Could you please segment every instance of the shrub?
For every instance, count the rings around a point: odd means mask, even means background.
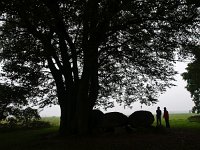
[[[15,116],[9,115],[11,116],[8,116],[7,115],[6,120],[10,128],[12,128],[16,126],[17,124],[17,118]]]
[[[14,122],[8,122],[6,121],[0,122],[0,131],[9,131],[17,129],[28,129],[26,128],[31,129],[46,128],[52,127],[50,126],[52,125],[48,122],[37,120],[33,120],[35,121],[30,121],[30,122],[26,124],[21,124],[16,122],[12,123]]]
[[[154,117],[152,113],[148,111],[137,111],[133,113],[128,117],[128,123],[133,127],[148,127],[152,125],[154,121]]]
[[[28,125],[29,123],[33,121],[38,120],[40,119],[40,115],[38,114],[38,110],[37,109],[33,109],[29,107],[23,110],[22,111],[22,115],[20,116],[19,117],[22,122],[24,125]]]
[[[200,115],[196,115],[195,116],[191,116],[187,119],[191,122],[199,122],[200,124]]]
[[[34,127],[34,128],[38,126],[50,126],[46,123],[36,122],[40,119],[41,119],[37,109],[33,109],[29,107],[25,109],[21,109],[14,107],[8,107],[7,109],[9,113],[7,113],[6,119],[2,119],[1,121],[5,120],[4,121],[4,125],[3,126],[7,128],[19,128],[26,127],[30,128]]]
[[[51,127],[51,124],[48,122],[36,120],[30,122],[23,127],[28,128],[35,129],[42,128],[47,128]]]

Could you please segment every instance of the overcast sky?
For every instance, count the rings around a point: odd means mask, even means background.
[[[159,105],[163,111],[163,107],[167,107],[168,111],[171,113],[175,113],[180,112],[178,113],[185,112],[189,112],[192,108],[194,105],[194,104],[190,96],[190,93],[185,89],[186,83],[182,78],[182,77],[180,74],[184,72],[186,67],[187,67],[187,64],[182,62],[183,63],[178,62],[180,63],[177,63],[175,69],[180,73],[176,75],[175,79],[177,80],[174,84],[178,85],[167,90],[167,91],[158,98],[159,102],[158,103],[153,105],[154,106],[147,106],[143,105],[142,108],[142,110],[148,110],[154,113]],[[115,108],[109,109],[106,111],[116,111],[121,112],[127,115],[129,115],[135,111],[137,110],[141,110],[141,104],[139,103],[140,102],[132,104],[133,108],[131,109],[126,108],[125,110],[123,106],[122,107],[116,106]],[[52,106],[54,107],[47,108],[43,111],[41,112],[41,116],[60,116],[60,113],[59,106]]]

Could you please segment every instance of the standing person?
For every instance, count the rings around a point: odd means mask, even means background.
[[[157,106],[156,115],[157,126],[161,126],[161,115],[162,113],[159,106],[158,108]]]
[[[169,114],[166,108],[167,107],[164,107],[164,111],[163,118],[165,119],[166,127],[166,128],[170,128],[169,119]]]

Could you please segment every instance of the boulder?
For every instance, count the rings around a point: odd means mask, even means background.
[[[133,127],[150,127],[152,125],[154,121],[154,117],[152,113],[148,111],[135,111],[135,112],[131,114],[128,118],[128,124],[132,126]]]
[[[92,110],[90,114],[90,128],[95,129],[93,128],[97,128],[102,121],[103,117],[104,117],[104,113],[101,111],[97,109],[93,110]]]
[[[125,115],[119,112],[110,112],[105,114],[104,115],[104,116],[101,123],[100,122],[100,126],[106,130],[110,130],[111,131],[115,130],[115,128],[119,127],[123,127],[127,125],[128,117]]]

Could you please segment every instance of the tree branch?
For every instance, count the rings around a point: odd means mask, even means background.
[[[74,75],[74,81],[77,82],[78,82],[78,73],[77,58],[76,49],[74,43],[73,43],[71,38],[67,32],[66,33],[66,28],[62,18],[62,16],[59,12],[59,7],[57,3],[56,2],[52,3],[53,2],[47,2],[47,5],[49,9],[50,9],[52,13],[55,17],[55,24],[57,28],[56,29],[58,30],[55,30],[59,37],[61,43],[60,43],[61,53],[62,58],[64,62],[69,61],[70,57],[68,56],[66,51],[67,47],[65,43],[65,38],[68,43],[71,50],[72,56],[72,60],[73,66],[72,71]],[[67,65],[68,67],[70,66],[68,65]]]

